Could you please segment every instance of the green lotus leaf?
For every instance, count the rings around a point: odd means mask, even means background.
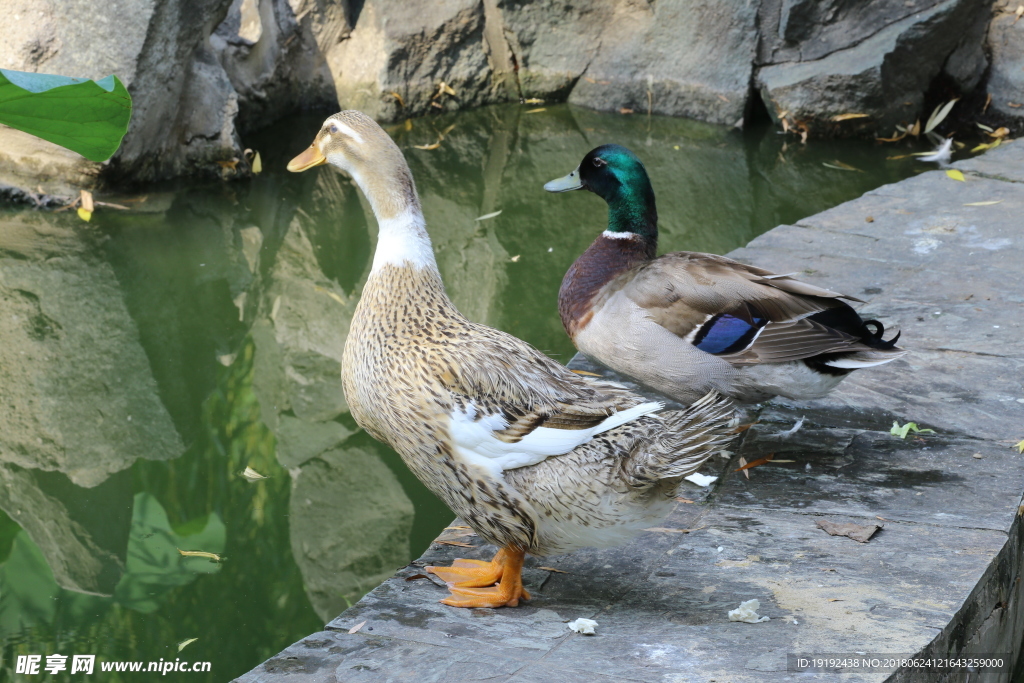
[[[111,157],[118,148],[128,126],[132,110],[131,97],[121,81],[112,75],[98,81],[54,75],[23,72],[0,69],[0,122],[72,150],[92,161],[103,161]]]

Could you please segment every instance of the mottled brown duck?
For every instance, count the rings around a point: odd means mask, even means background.
[[[428,568],[447,582],[452,595],[442,602],[461,607],[514,606],[529,596],[522,586],[521,571],[525,553],[541,555],[616,544],[661,520],[672,508],[676,486],[729,439],[730,401],[711,393],[684,411],[662,411],[663,406],[610,383],[575,374],[517,338],[464,318],[448,298],[440,277],[411,173],[399,148],[372,119],[354,110],[328,117],[311,146],[288,164],[289,171],[302,171],[326,162],[350,174],[367,197],[380,226],[372,267],[353,318],[343,354],[342,385],[354,419],[373,436],[395,448],[411,471],[486,541],[500,547],[492,561],[456,560],[452,567]]]

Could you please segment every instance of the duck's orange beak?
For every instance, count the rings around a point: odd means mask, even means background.
[[[313,167],[327,163],[326,158],[314,144],[294,158],[287,164],[287,170],[293,172],[301,172]]]

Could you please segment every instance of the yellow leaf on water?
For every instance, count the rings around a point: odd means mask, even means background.
[[[990,201],[985,201],[975,202],[963,204],[963,206],[986,206],[998,204],[1005,200],[994,200]]]
[[[516,255],[515,255],[510,258],[510,262],[514,263],[519,261],[521,257],[522,256],[518,254]]]
[[[78,216],[84,221],[89,222],[91,218],[92,212],[86,210],[80,207],[77,211]]]
[[[190,644],[198,640],[198,638],[187,639],[182,641],[177,644],[177,652],[180,652],[186,647]]]
[[[475,221],[480,221],[490,219],[498,216],[502,213],[502,209],[497,211],[485,214],[476,218]]]
[[[956,169],[948,169],[945,174],[952,179],[963,182],[965,182],[965,178],[962,172]]]
[[[534,109],[524,112],[527,114],[537,113],[541,112],[546,111],[546,108],[542,107]]]
[[[536,98],[528,98],[523,101],[524,104],[535,105],[543,104],[546,102],[542,99]]]
[[[226,558],[217,554],[203,551],[186,551],[179,548],[177,549],[181,556],[186,557],[196,557],[208,559],[215,562],[221,562]]]
[[[252,171],[254,174],[258,174],[262,172],[262,164],[261,157],[258,151],[255,151],[251,166]]]
[[[863,118],[869,117],[871,115],[860,113],[848,113],[831,117],[830,121],[836,122],[840,122],[848,120]]]

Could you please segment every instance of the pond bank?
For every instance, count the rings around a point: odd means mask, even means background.
[[[523,576],[535,599],[516,609],[458,610],[437,603],[447,592],[424,577],[423,564],[447,564],[455,557],[488,557],[494,549],[445,545],[444,540],[477,546],[478,538],[455,531],[327,625],[236,680],[246,683],[409,680],[572,681],[769,681],[793,679],[788,654],[997,655],[1016,663],[1024,631],[1020,575],[1022,534],[1018,510],[1024,485],[1024,457],[1017,452],[1024,399],[1023,271],[1024,143],[1014,143],[956,165],[967,178],[960,183],[938,170],[888,186],[792,225],[779,226],[730,255],[777,272],[797,272],[810,282],[866,299],[863,312],[903,331],[907,358],[853,375],[827,401],[766,403],[729,458],[715,458],[703,471],[720,477],[710,489],[686,488],[672,517],[623,548],[530,560]],[[867,544],[827,535],[815,525],[820,520],[885,526]],[[905,667],[849,674],[849,681],[935,681],[940,675]],[[755,597],[770,621],[758,624],[729,622],[726,612]],[[936,430],[900,440],[889,433],[894,420]],[[574,634],[565,623],[582,616],[599,622],[596,637]],[[750,463],[773,452],[776,461],[751,469],[749,479],[735,470],[741,457]],[[1007,675],[990,672],[970,680],[1008,680]],[[802,416],[807,421],[793,436],[782,437]],[[834,672],[800,676],[834,681]]]

